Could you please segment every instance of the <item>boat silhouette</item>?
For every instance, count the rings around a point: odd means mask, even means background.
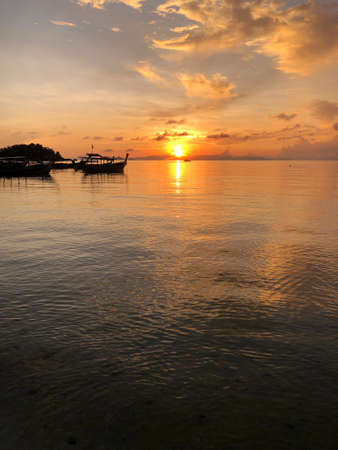
[[[19,156],[17,157],[4,157],[0,158],[0,177],[38,177],[49,176],[50,171],[54,161],[33,161],[28,159],[24,157]]]

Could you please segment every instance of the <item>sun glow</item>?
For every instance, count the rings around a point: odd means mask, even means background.
[[[173,153],[175,157],[180,158],[183,156],[184,152],[181,145],[179,144],[175,145],[175,146],[173,150]]]

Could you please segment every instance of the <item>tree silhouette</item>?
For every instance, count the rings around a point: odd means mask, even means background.
[[[59,152],[55,152],[53,149],[43,146],[40,144],[29,143],[31,144],[19,144],[3,148],[0,149],[0,157],[17,157],[15,156],[24,157],[29,160],[40,161],[56,161],[64,159]]]

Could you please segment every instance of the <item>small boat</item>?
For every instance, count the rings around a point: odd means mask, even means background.
[[[87,156],[79,163],[81,168],[85,174],[102,173],[123,173],[125,165],[126,166],[129,154],[127,153],[124,160],[120,161],[116,161],[116,158],[105,157],[99,154],[95,153],[87,153]]]
[[[32,161],[24,157],[19,156],[17,157],[0,157],[0,177],[40,177],[49,176],[53,161],[49,161],[45,162],[41,161]]]

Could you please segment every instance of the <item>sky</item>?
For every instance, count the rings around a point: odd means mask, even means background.
[[[62,153],[63,157],[76,157],[90,151],[93,144],[96,151],[108,155],[122,155],[127,151],[134,157],[166,157],[179,147],[188,157],[232,157],[259,156],[276,158],[338,159],[338,0],[119,0],[0,0],[0,147],[21,143],[40,143]]]

